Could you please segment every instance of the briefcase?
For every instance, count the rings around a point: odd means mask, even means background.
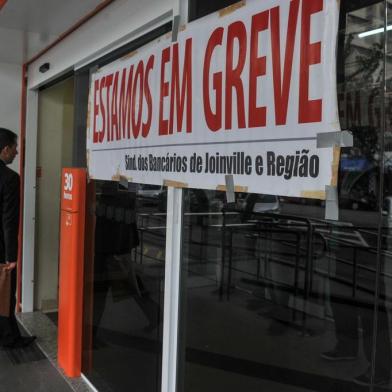
[[[10,294],[11,288],[11,273],[5,269],[7,264],[0,264],[0,316],[6,317],[10,317],[10,298],[11,292]]]

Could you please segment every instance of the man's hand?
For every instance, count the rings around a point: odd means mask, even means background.
[[[9,271],[13,270],[16,266],[17,263],[15,262],[6,262],[6,265],[5,270]]]

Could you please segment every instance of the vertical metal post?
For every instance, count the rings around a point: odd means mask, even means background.
[[[387,37],[388,9],[388,4],[387,0],[384,0],[384,16],[383,49],[383,77],[381,91],[381,114],[382,123],[380,133],[380,165],[379,169],[380,176],[379,187],[378,210],[379,216],[377,246],[377,257],[375,291],[374,306],[373,329],[371,363],[371,379],[370,392],[375,391],[374,380],[376,369],[376,359],[377,343],[379,323],[378,315],[380,303],[381,267],[382,261],[382,249],[383,221],[382,212],[384,197],[384,163],[385,143],[386,121],[386,101],[387,97],[386,92],[386,82],[387,78],[386,73],[387,60],[386,60],[388,45]]]
[[[180,188],[168,187],[167,206],[166,239],[165,276],[164,299],[163,334],[162,361],[162,375],[161,392],[176,392],[177,386],[178,352],[179,338],[179,308],[180,286],[180,279],[182,248],[183,216],[183,189]],[[179,25],[187,23],[188,17],[188,0],[175,0],[173,3],[173,22],[178,15],[179,17]],[[174,36],[177,39],[178,30]]]
[[[352,297],[354,298],[356,297],[357,285],[357,249],[354,245],[353,250],[353,265],[352,288]]]
[[[221,249],[222,247],[221,253],[222,251],[221,258],[221,271],[220,278],[219,295],[221,301],[223,298],[224,283],[225,277],[225,266],[226,246],[226,219],[225,210],[223,210],[222,213],[222,218],[221,239]]]
[[[176,392],[177,370],[178,338],[179,302],[180,263],[181,259],[182,233],[182,225],[183,211],[182,207],[183,201],[183,190],[178,188],[168,187],[167,212],[166,245],[166,254],[164,300],[163,344],[162,365],[162,392]]]
[[[38,91],[27,91],[27,110],[26,127],[25,150],[25,162],[29,162],[25,167],[23,223],[23,260],[22,283],[22,299],[21,297],[22,312],[32,312],[34,308],[34,271],[35,249],[35,224],[36,202],[36,170],[37,148],[38,107]]]
[[[233,229],[231,228],[229,228],[229,254],[228,273],[227,293],[227,300],[231,299],[230,298],[231,283],[232,277],[232,271],[233,265],[232,267],[233,251]]]

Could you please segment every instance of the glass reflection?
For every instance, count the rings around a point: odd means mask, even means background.
[[[88,192],[87,249],[86,253],[83,372],[100,391],[128,391],[135,388],[146,391],[160,391],[162,336],[165,231],[166,213],[157,210],[160,193],[153,188],[129,183],[129,189],[121,187],[118,182],[95,181],[91,184]]]
[[[390,374],[391,360],[389,317],[390,308],[389,233],[387,224],[381,237],[380,225],[389,219],[389,180],[387,175],[379,176],[383,154],[383,90],[384,54],[383,33],[360,38],[359,33],[384,26],[384,1],[347,1],[341,1],[338,65],[338,97],[341,128],[350,130],[354,138],[354,146],[340,149],[340,165],[338,175],[338,221],[327,220],[325,201],[280,197],[267,194],[238,194],[235,205],[226,205],[224,193],[208,191],[185,190],[183,255],[181,277],[181,311],[178,391],[291,391],[346,391],[350,392],[392,390]],[[382,186],[385,194],[384,209],[380,203]],[[380,243],[384,249],[380,263]]]
[[[356,210],[341,210],[342,216],[341,222],[328,222],[323,218],[324,208],[316,203],[302,204],[297,200],[263,196],[239,198],[235,207],[221,211],[211,208],[221,204],[222,195],[211,192],[204,192],[209,201],[208,206],[201,212],[191,204],[193,189],[186,192],[186,211],[184,215],[186,227],[183,254],[182,287],[182,334],[179,391],[199,390],[208,391],[218,390],[224,386],[225,390],[284,390],[361,391],[369,386],[368,373],[371,365],[373,348],[373,315],[377,252],[377,211],[368,211],[361,217]],[[377,342],[377,361],[385,371],[390,369],[389,335],[385,333]],[[376,373],[375,382],[385,385],[389,382],[389,376],[382,372],[380,366],[380,373]],[[254,198],[253,207],[248,205]]]
[[[384,148],[383,160],[382,193],[383,197],[382,212],[382,228],[380,232],[380,245],[381,249],[378,269],[377,292],[378,295],[376,304],[377,316],[374,322],[377,327],[377,333],[375,337],[377,348],[389,339],[391,334],[391,298],[392,282],[391,255],[392,199],[391,177],[392,172],[391,159],[391,127],[392,123],[391,98],[391,78],[392,64],[389,57],[392,35],[389,29],[386,35],[385,82],[384,106],[383,108],[385,116],[385,129],[383,142]],[[377,360],[379,356],[376,350],[373,354],[376,360],[375,363],[375,379],[390,377],[391,364],[390,357],[386,360]],[[389,0],[387,3],[387,26],[391,26],[391,4]],[[386,346],[390,351],[390,344]]]

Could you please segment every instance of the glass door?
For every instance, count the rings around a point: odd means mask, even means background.
[[[341,0],[337,69],[338,95],[341,129],[353,132],[354,146],[339,149],[338,196],[339,221],[328,220],[325,213],[325,202],[300,198],[279,197],[271,194],[238,194],[235,208],[225,208],[225,193],[191,189],[184,191],[184,232],[181,280],[180,333],[177,392],[204,391],[270,391],[285,392],[314,391],[367,391],[392,390],[390,379],[391,362],[389,314],[390,302],[389,242],[390,198],[388,153],[389,137],[389,96],[387,71],[387,98],[384,102],[385,73],[390,65],[388,56],[384,56],[385,36],[384,32],[386,1]],[[384,118],[388,126],[384,130]]]
[[[165,265],[166,211],[166,188],[139,184],[129,184],[125,188],[117,181],[91,181],[88,190],[87,205],[84,298],[83,345],[83,358],[82,371],[99,391],[135,391],[158,392],[161,387],[161,370]]]

